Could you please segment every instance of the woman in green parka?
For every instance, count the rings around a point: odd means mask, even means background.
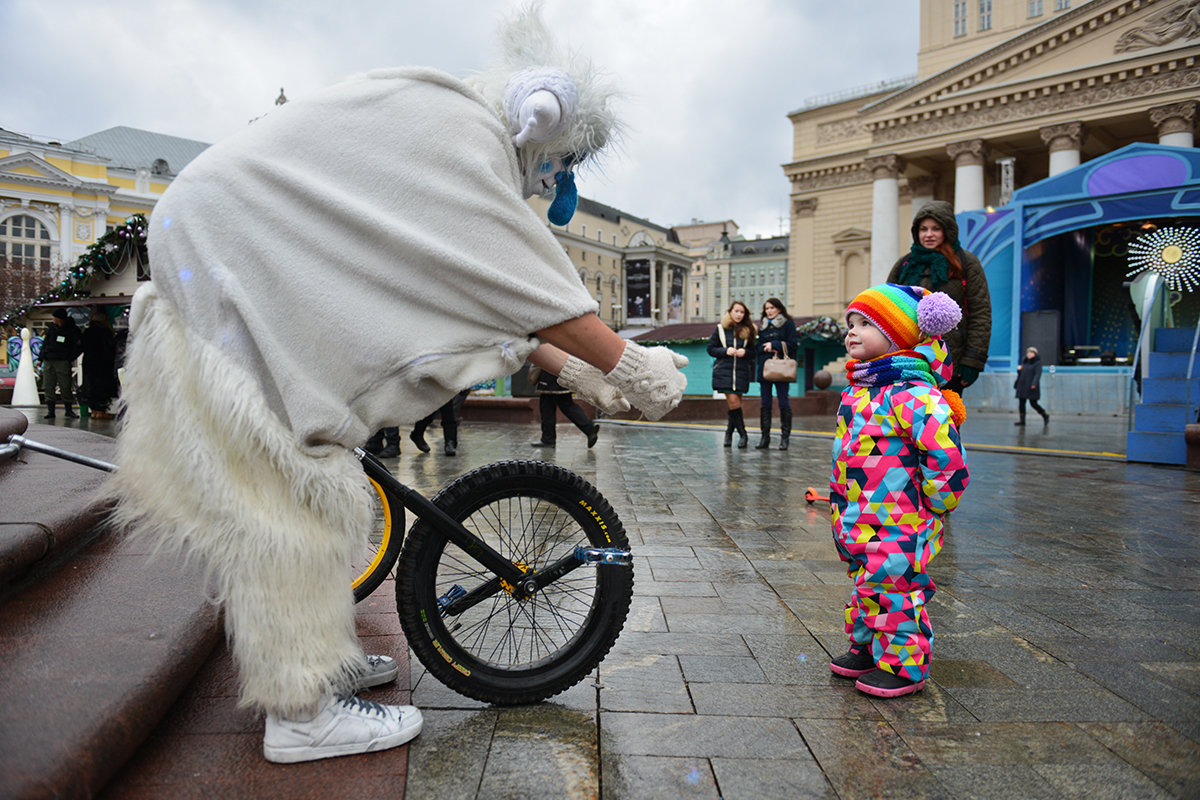
[[[915,285],[950,295],[962,310],[962,319],[957,327],[944,335],[943,339],[950,353],[953,367],[953,377],[944,387],[960,394],[977,379],[987,360],[992,322],[990,300],[986,275],[977,257],[962,248],[958,240],[958,227],[952,205],[943,201],[933,201],[922,206],[913,218],[912,229],[913,243],[909,253],[898,260],[889,273],[887,283]]]

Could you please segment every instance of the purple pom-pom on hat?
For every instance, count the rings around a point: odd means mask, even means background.
[[[930,336],[940,336],[954,329],[961,321],[962,313],[957,303],[947,294],[943,292],[933,292],[924,296],[919,302],[917,308],[917,323],[921,331]]]

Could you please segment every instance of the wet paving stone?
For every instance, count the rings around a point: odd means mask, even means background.
[[[697,713],[712,716],[751,716],[755,717],[882,720],[879,709],[853,687],[852,682],[845,682],[841,685],[831,685],[831,677],[824,686],[729,683],[694,683],[690,687]]]
[[[713,758],[712,765],[723,800],[733,800],[740,798],[759,800],[792,800],[803,798],[835,800],[838,796],[814,760],[785,760]]]
[[[612,798],[736,797],[1077,798],[1200,797],[1200,537],[1200,475],[1170,468],[984,450],[978,444],[1017,444],[1009,415],[980,414],[967,428],[971,484],[929,569],[939,589],[928,607],[935,635],[930,679],[924,692],[892,700],[867,697],[828,671],[828,659],[845,651],[843,608],[852,586],[831,542],[828,509],[803,502],[804,488],[828,486],[829,438],[794,435],[791,451],[724,453],[719,428],[608,425],[593,451],[570,439],[548,456],[592,481],[614,503],[635,548],[635,597],[623,634],[592,680],[553,700],[546,725],[486,707],[422,681],[412,696],[430,712],[426,732],[410,747],[410,796],[484,797],[521,795],[524,762],[560,795]],[[474,465],[498,460],[536,433],[534,427],[472,425],[468,420],[461,433],[460,459],[400,458],[401,478],[430,491]],[[1056,418],[1051,435],[1058,448],[1111,450],[1125,441],[1121,420]],[[426,792],[434,752],[449,759],[448,791]],[[803,430],[832,429],[829,420],[807,420]],[[455,737],[461,737],[461,754],[445,755]]]
[[[661,800],[665,798],[686,798],[700,800],[723,800],[723,793],[718,789],[712,765],[707,758],[679,758],[614,754],[605,750],[603,757],[602,781],[605,796],[630,800]]]

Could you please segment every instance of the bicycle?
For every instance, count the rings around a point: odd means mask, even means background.
[[[535,461],[503,461],[480,467],[452,481],[431,500],[397,480],[382,463],[360,448],[354,450],[369,478],[376,503],[377,524],[364,565],[351,566],[356,603],[374,592],[396,567],[396,606],[409,646],[428,671],[454,691],[497,706],[540,702],[580,682],[604,659],[622,630],[632,599],[633,571],[628,539],[619,518],[602,494],[582,477],[556,465]],[[22,447],[99,469],[115,471],[117,466],[14,435],[0,449],[0,460],[15,456]],[[417,518],[405,536],[405,508]]]

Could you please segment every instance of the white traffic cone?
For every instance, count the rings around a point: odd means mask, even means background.
[[[21,332],[22,341],[21,354],[14,386],[12,401],[12,407],[27,406],[41,406],[34,370],[32,353],[30,345],[31,335],[30,329],[24,327]]]

